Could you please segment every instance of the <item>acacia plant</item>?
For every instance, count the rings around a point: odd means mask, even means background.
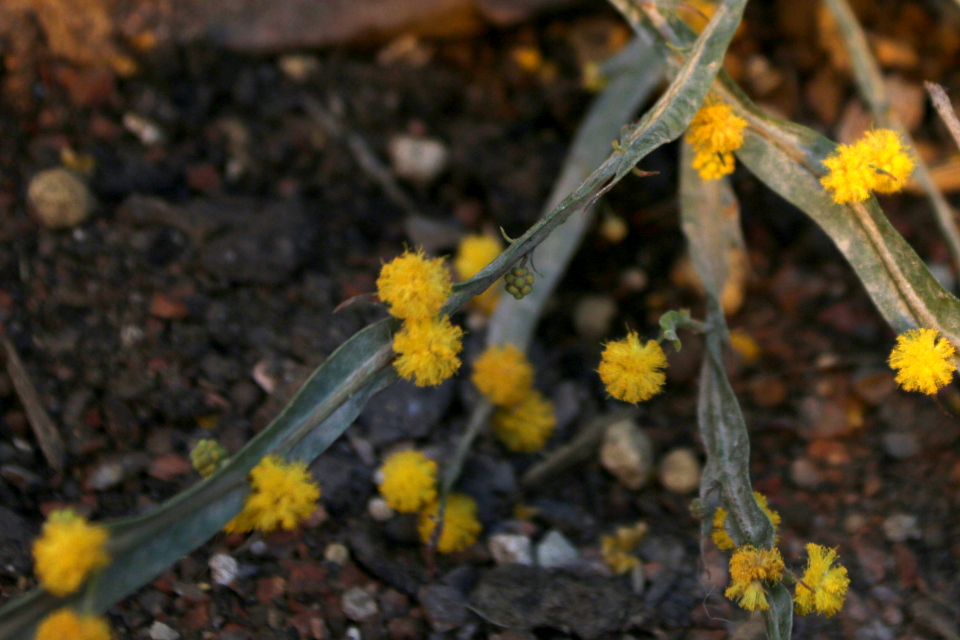
[[[802,126],[769,117],[721,70],[724,54],[740,22],[747,0],[722,0],[698,36],[677,14],[684,4],[610,0],[636,32],[636,41],[604,70],[611,81],[584,120],[547,211],[535,225],[500,252],[479,245],[456,261],[462,281],[452,285],[444,265],[414,249],[384,267],[378,285],[380,298],[393,315],[358,332],[332,354],[273,422],[231,458],[209,441],[193,452],[205,479],[148,514],[93,525],[70,512],[51,516],[33,550],[40,587],[0,609],[0,639],[107,638],[110,632],[98,615],[225,528],[233,532],[294,526],[309,513],[320,492],[303,467],[326,450],[355,419],[369,398],[402,375],[420,385],[434,385],[458,372],[461,330],[450,318],[506,276],[509,292],[522,299],[499,301],[488,292],[478,305],[494,312],[487,338],[489,348],[475,365],[472,379],[481,392],[455,454],[442,468],[416,451],[397,454],[384,464],[380,488],[388,505],[402,512],[420,512],[423,540],[441,552],[468,544],[479,535],[470,498],[450,493],[472,439],[488,421],[510,450],[527,451],[541,447],[552,428],[550,406],[532,390],[532,371],[524,355],[536,320],[590,220],[596,201],[656,148],[682,137],[680,180],[681,226],[707,299],[701,320],[677,310],[662,317],[660,336],[630,335],[606,345],[599,373],[610,394],[629,403],[642,402],[663,389],[666,361],[661,343],[678,345],[683,331],[703,332],[706,344],[700,377],[698,423],[708,457],[694,511],[703,519],[702,539],[731,554],[728,597],[746,609],[763,611],[769,638],[790,638],[794,613],[832,615],[841,608],[849,580],[834,551],[810,542],[806,570],[791,574],[775,545],[779,517],[752,488],[748,470],[750,445],[744,420],[723,366],[730,340],[721,301],[730,270],[729,257],[742,249],[737,202],[726,177],[738,163],[816,222],[843,253],[883,317],[900,337],[890,360],[904,389],[933,393],[952,378],[960,335],[960,301],[944,290],[886,218],[873,195],[901,189],[918,161],[908,141],[892,122],[853,145],[839,145]],[[876,70],[845,0],[829,0],[848,43],[862,87],[884,118],[883,97],[871,82]],[[670,80],[666,90],[638,120],[623,127],[610,153],[609,141],[653,88],[662,73]],[[632,528],[603,543],[620,565],[630,567],[617,545],[634,543],[643,531]],[[919,164],[918,172],[939,211],[946,205]],[[951,216],[939,217],[947,236],[956,237]],[[531,286],[528,259],[539,265],[539,274]]]

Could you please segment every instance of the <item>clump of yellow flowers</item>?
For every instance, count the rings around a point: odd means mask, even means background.
[[[733,152],[743,145],[743,131],[748,123],[735,114],[730,106],[720,100],[709,96],[701,108],[690,122],[685,138],[695,152],[693,166],[699,173],[702,179],[707,181],[716,180],[733,172],[735,165]]]
[[[105,547],[109,534],[104,527],[88,523],[86,519],[71,510],[61,510],[52,512],[43,527],[41,535],[33,544],[33,553],[36,574],[42,587],[54,595],[62,597],[75,592],[91,573],[107,565],[110,559]]]
[[[493,427],[494,433],[508,449],[515,452],[528,453],[536,452],[543,448],[555,429],[556,421],[552,403],[536,390],[530,390],[519,404],[498,408],[493,417]]]
[[[381,479],[379,489],[388,506],[400,513],[414,513],[435,502],[437,497],[436,485],[437,477],[437,464],[422,453],[414,450],[396,452],[388,457],[381,468]]]
[[[603,352],[598,372],[609,394],[616,399],[631,403],[636,403],[648,400],[661,391],[666,379],[664,370],[667,366],[666,356],[657,341],[652,340],[642,343],[637,333],[630,331],[624,339],[607,343]]]
[[[39,624],[34,640],[110,640],[111,634],[109,627],[105,620],[96,616],[78,615],[68,608],[61,608],[48,616]]]
[[[750,611],[769,609],[765,587],[780,581],[784,570],[784,563],[778,548],[763,549],[748,545],[736,549],[729,563],[731,582],[725,593],[726,597],[732,600],[737,600],[741,607]]]
[[[714,513],[712,539],[717,548],[723,550],[733,549],[735,544],[726,531],[725,526],[727,515],[727,511],[722,507],[718,507]],[[753,495],[760,507],[770,520],[775,530],[779,527],[781,520],[779,513],[769,508],[767,498],[759,492],[754,492]]]
[[[437,545],[438,552],[449,553],[462,550],[476,542],[482,528],[477,516],[477,504],[473,499],[466,495],[458,493],[449,493],[444,510],[442,528]],[[420,513],[418,529],[421,540],[424,544],[429,543],[435,530],[439,516],[439,503],[435,502]]]
[[[889,357],[889,365],[897,371],[896,381],[904,390],[921,392],[930,395],[936,394],[939,389],[950,383],[956,368],[954,361],[956,353],[952,344],[940,335],[937,330],[928,327],[908,331],[898,336],[896,344]]]
[[[639,565],[639,559],[632,553],[634,549],[648,530],[648,525],[643,522],[639,522],[632,526],[619,526],[615,534],[601,536],[601,556],[604,562],[614,574],[624,574]]]
[[[287,462],[274,454],[263,458],[250,472],[251,493],[247,496],[242,512],[226,525],[225,530],[229,533],[245,533],[255,529],[267,532],[282,528],[288,530],[294,529],[315,510],[320,494],[320,489],[302,462]]]
[[[799,614],[807,614],[815,611],[829,617],[840,611],[843,605],[850,581],[845,567],[834,564],[837,559],[836,551],[810,542],[806,546],[808,561],[805,572],[797,584],[795,595],[795,611]]]
[[[822,186],[829,191],[834,201],[840,204],[861,202],[869,199],[871,191],[881,193],[893,193],[903,189],[912,172],[916,162],[907,152],[899,135],[894,130],[878,129],[867,133],[864,138],[853,144],[840,144],[834,153],[822,162],[829,172],[820,179]]]
[[[498,238],[484,234],[472,234],[462,238],[453,261],[453,267],[459,281],[466,281],[473,277],[500,255],[503,249],[502,244]],[[489,316],[495,309],[501,294],[501,288],[492,285],[472,300],[470,304],[482,313]]]
[[[406,252],[383,266],[377,282],[379,299],[388,306],[391,314],[405,322],[394,338],[393,347],[398,356],[393,364],[400,376],[407,380],[413,380],[417,386],[433,386],[439,384],[456,373],[461,364],[458,355],[462,348],[462,330],[439,314],[452,289],[450,276],[441,259],[431,259],[424,256],[422,250]]]

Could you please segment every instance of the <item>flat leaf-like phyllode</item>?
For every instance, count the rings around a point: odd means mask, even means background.
[[[76,591],[91,573],[107,565],[110,559],[104,547],[109,535],[105,528],[91,524],[84,518],[70,510],[61,510],[52,513],[43,527],[41,535],[33,544],[33,553],[36,574],[42,587],[56,596],[64,596]]]
[[[896,381],[905,391],[918,391],[930,395],[936,394],[939,389],[948,384],[952,379],[956,366],[953,360],[956,354],[953,345],[939,334],[937,330],[929,328],[922,328],[908,331],[898,336],[896,344],[889,357],[889,365],[897,371]]]
[[[648,400],[661,391],[666,379],[664,370],[667,366],[666,356],[659,344],[654,339],[642,344],[637,333],[630,331],[624,339],[608,343],[602,355],[598,372],[610,395],[625,402],[636,403]]]
[[[734,548],[735,544],[727,532],[725,527],[727,515],[727,511],[722,507],[718,507],[714,513],[713,522],[713,529],[711,537],[718,549],[722,550],[726,550]],[[781,521],[781,517],[779,513],[770,509],[768,503],[766,496],[758,492],[754,492],[753,495],[761,509],[767,516],[770,520],[775,532]]]

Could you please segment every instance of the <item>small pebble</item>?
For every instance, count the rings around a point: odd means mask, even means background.
[[[155,621],[150,628],[149,632],[151,640],[177,640],[180,636],[180,634],[169,626],[159,621]]]
[[[790,473],[791,479],[798,488],[811,489],[820,484],[821,480],[820,473],[815,463],[809,459],[805,458],[798,458],[791,463]]]
[[[892,542],[903,542],[909,539],[919,539],[922,535],[918,525],[918,518],[914,515],[902,513],[898,513],[890,516],[884,520],[882,527],[885,535],[888,540]]]
[[[907,432],[889,432],[883,434],[881,437],[885,452],[892,457],[898,459],[905,459],[913,456],[920,452],[921,446],[915,434]]]
[[[449,152],[444,143],[436,139],[416,137],[407,135],[399,135],[390,140],[388,147],[393,169],[397,176],[421,183],[430,183],[442,173],[447,164]]]
[[[373,497],[368,503],[368,511],[370,515],[375,521],[382,522],[389,520],[394,516],[394,512],[388,505],[384,499],[380,497]]]
[[[341,599],[341,604],[343,612],[349,619],[357,622],[361,622],[370,618],[378,614],[379,610],[377,602],[375,598],[362,588],[354,587],[344,592]]]
[[[612,297],[605,295],[586,295],[581,298],[576,305],[573,315],[573,323],[578,335],[585,340],[596,341],[602,338],[608,334],[611,323],[616,315],[618,310],[616,301]]]
[[[652,474],[654,466],[653,457],[653,447],[649,436],[631,420],[624,420],[608,426],[604,434],[600,452],[601,462],[605,468],[629,489],[636,490],[644,486]]]
[[[579,558],[579,551],[567,539],[563,534],[556,530],[550,530],[536,546],[536,557],[538,565],[545,568],[553,568],[571,565],[577,562]]]
[[[95,200],[86,184],[72,172],[62,168],[53,168],[38,173],[31,180],[28,188],[27,197],[30,208],[38,220],[47,228],[58,229],[73,227],[86,219],[95,207]]]
[[[209,565],[214,583],[221,585],[230,585],[235,581],[239,572],[239,564],[237,560],[228,554],[222,553],[217,553],[212,556],[209,561]]]
[[[491,536],[488,541],[488,547],[494,559],[497,564],[516,564],[529,565],[533,564],[530,539],[526,536],[515,534],[496,534]]]
[[[341,566],[346,564],[349,560],[350,554],[348,548],[344,545],[340,543],[331,543],[326,548],[324,552],[324,558],[328,561]]]
[[[698,488],[700,483],[701,469],[700,463],[696,455],[692,450],[685,448],[679,448],[671,451],[664,457],[660,465],[659,478],[662,485],[669,491],[680,494],[690,493]]]

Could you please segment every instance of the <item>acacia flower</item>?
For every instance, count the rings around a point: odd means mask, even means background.
[[[898,336],[896,345],[889,356],[888,364],[897,371],[896,381],[905,391],[919,391],[931,396],[950,382],[956,367],[954,362],[955,350],[952,344],[940,335],[937,330],[929,328],[921,328],[908,331]]]
[[[470,546],[477,540],[482,528],[477,516],[477,506],[475,501],[467,495],[456,493],[450,493],[447,497],[444,513],[442,530],[440,534],[437,546],[438,551],[442,553],[450,553],[462,550]],[[421,540],[424,544],[429,543],[436,526],[439,508],[439,502],[434,502],[420,513],[418,529]]]
[[[868,132],[863,139],[853,144],[840,144],[834,153],[823,161],[829,172],[820,179],[822,186],[830,192],[833,199],[839,204],[861,202],[870,198],[870,192],[893,193],[903,188],[914,168],[914,160],[907,152],[899,135],[893,130],[882,129]]]
[[[487,348],[477,359],[474,364],[474,372],[471,379],[478,389],[482,393],[494,404],[500,406],[510,406],[520,403],[531,392],[534,376],[533,369],[522,350],[511,344],[501,346],[494,345]]]
[[[54,595],[62,597],[74,592],[92,572],[106,566],[110,559],[104,548],[109,535],[104,527],[88,523],[86,519],[68,509],[52,512],[43,527],[41,535],[33,544],[35,571],[41,586]]]
[[[738,548],[731,558],[729,565],[731,582],[724,595],[729,599],[736,600],[742,608],[752,611],[769,609],[769,604],[766,597],[765,584],[780,581],[784,568],[784,563],[778,548],[760,549],[749,545]]]
[[[735,114],[729,105],[716,98],[709,97],[691,121],[688,127],[685,139],[691,146],[696,154],[693,164],[704,180],[714,180],[733,172],[735,164],[732,153],[743,145],[743,131],[748,123]]]
[[[457,373],[461,363],[458,355],[462,348],[462,329],[450,322],[448,317],[437,319],[405,322],[400,331],[394,336],[393,349],[398,355],[394,362],[394,366],[400,376],[407,380],[413,380],[417,386],[435,386]]]
[[[217,470],[226,460],[228,456],[226,451],[216,440],[210,439],[200,439],[191,451],[190,456],[193,468],[203,477],[207,478],[214,474]]]
[[[263,458],[250,472],[251,491],[246,500],[242,511],[225,526],[227,533],[244,533],[255,529],[268,532],[281,528],[288,530],[294,529],[315,510],[320,494],[320,489],[303,462],[287,462],[274,454]]]
[[[379,485],[380,492],[388,505],[397,512],[406,513],[413,513],[436,500],[437,495],[436,486],[437,464],[418,451],[409,450],[395,453],[388,457],[381,468],[382,479]]]
[[[806,547],[808,554],[807,566],[803,576],[797,584],[794,598],[796,613],[803,615],[815,611],[829,617],[841,610],[850,581],[848,577],[846,568],[840,565],[832,566],[837,559],[836,551],[814,543],[808,543]]]
[[[431,259],[426,257],[421,249],[414,252],[407,250],[401,255],[384,265],[377,281],[378,294],[381,301],[388,305],[390,313],[394,316],[406,320],[424,320],[436,317],[452,290],[450,276],[441,258]]]
[[[502,248],[501,242],[495,237],[484,234],[474,234],[462,237],[453,261],[454,270],[459,281],[466,281],[473,277],[501,254]],[[483,292],[471,300],[470,304],[484,314],[489,315],[493,313],[499,300],[501,293],[501,287],[491,285]]]
[[[642,538],[648,532],[648,525],[643,522],[639,522],[632,526],[619,526],[615,534],[601,536],[601,556],[604,562],[615,575],[626,573],[639,564],[639,560],[632,552]]]
[[[718,549],[722,550],[726,550],[734,548],[735,544],[725,529],[725,524],[727,516],[727,511],[722,507],[718,507],[714,513],[713,522],[713,531],[711,537]],[[768,503],[766,496],[758,492],[754,492],[753,495],[761,509],[768,516],[776,532],[781,520],[779,513],[770,509]]]
[[[45,617],[36,630],[35,640],[110,640],[111,636],[110,628],[104,619],[96,616],[79,616],[72,610],[68,608],[62,608]]]
[[[913,158],[907,153],[901,138],[897,132],[887,129],[869,131],[862,143],[867,151],[866,156],[868,162],[875,172],[873,190],[882,193],[893,193],[902,189],[911,175],[915,165]]]
[[[518,404],[499,408],[495,413],[493,419],[493,430],[495,435],[510,450],[515,452],[530,453],[541,450],[554,431],[556,421],[552,403],[536,390],[530,389],[525,396]]]
[[[645,344],[641,344],[639,336],[636,332],[629,332],[624,339],[607,343],[598,370],[599,375],[606,386],[607,391],[612,397],[626,402],[635,403],[648,400],[661,391],[666,379],[663,369],[667,367],[666,357],[658,342],[650,340]]]

